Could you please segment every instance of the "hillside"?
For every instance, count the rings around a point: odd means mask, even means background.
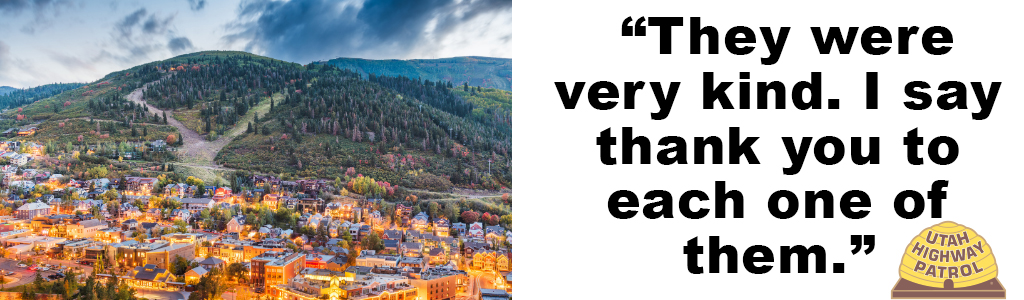
[[[479,57],[452,57],[454,58],[432,59],[395,60],[373,60],[354,58],[339,58],[320,62],[355,71],[365,78],[372,74],[381,76],[417,78],[422,80],[451,82],[458,86],[467,83],[471,86],[478,86],[486,88],[493,88],[508,91],[512,91],[512,60],[503,58]]]
[[[464,86],[445,81],[416,80],[405,77],[375,76],[361,77],[358,73],[328,64],[300,65],[242,52],[214,51],[188,54],[112,73],[99,80],[3,113],[0,125],[40,128],[36,136],[15,139],[47,143],[55,154],[92,150],[98,159],[78,160],[63,156],[73,173],[97,164],[106,164],[114,173],[154,176],[180,169],[201,169],[225,180],[232,170],[273,174],[286,178],[343,178],[347,175],[361,174],[413,189],[445,190],[454,187],[498,189],[511,186],[511,92],[494,89]],[[156,152],[142,143],[161,139],[181,149],[170,152]],[[133,153],[132,160],[119,161]]]
[[[360,80],[356,73],[348,75],[312,77],[304,88],[286,93],[283,101],[272,103],[270,112],[253,123],[251,132],[229,144],[216,159],[229,167],[277,174],[282,173],[303,177],[344,178],[350,166],[357,173],[412,188],[431,189],[447,186],[498,188],[511,186],[511,123],[487,123],[475,121],[473,117],[474,105],[454,92],[454,85],[449,82],[420,81],[402,77],[384,77],[372,76],[367,80]],[[331,74],[336,68],[330,65],[309,65],[314,74]]]
[[[6,86],[0,88],[0,109],[6,109],[20,106],[57,95],[65,91],[75,89],[85,85],[82,83],[56,83],[25,89],[24,90]]]

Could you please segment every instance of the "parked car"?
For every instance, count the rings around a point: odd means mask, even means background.
[[[51,269],[47,267],[46,267],[44,267],[39,270],[43,271],[47,271]]]
[[[6,276],[10,276],[15,274],[14,272],[8,271],[4,273]]]
[[[25,264],[19,264],[18,266],[22,268],[26,268],[28,266]]]

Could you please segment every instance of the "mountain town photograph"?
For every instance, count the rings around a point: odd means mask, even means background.
[[[0,298],[27,300],[258,300],[375,300],[512,299],[512,0],[350,1],[307,0],[51,1],[13,0],[0,4]]]

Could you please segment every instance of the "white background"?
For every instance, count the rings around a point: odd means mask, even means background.
[[[1015,3],[958,2],[954,3],[841,2],[830,6],[818,2],[786,3],[775,1],[745,3],[662,1],[586,2],[522,1],[518,4],[516,111],[517,244],[514,261],[517,278],[515,292],[519,299],[710,298],[746,299],[783,296],[801,299],[844,298],[889,299],[904,248],[919,231],[948,219],[973,228],[990,243],[999,263],[999,277],[1012,299],[1024,294],[1022,250],[1021,147],[1022,101],[1020,11]],[[670,135],[686,137],[717,135],[726,140],[729,126],[741,127],[743,136],[760,136],[754,147],[761,165],[631,165],[603,166],[594,139],[607,127],[618,137],[622,126],[632,126],[635,133],[655,139]],[[620,37],[620,24],[626,16],[701,17],[701,24],[718,27],[720,41],[731,26],[767,27],[792,27],[779,63],[762,67],[758,59],[768,54],[760,33],[752,55],[730,55],[721,43],[719,55],[689,55],[689,26],[674,29],[674,55],[658,54],[658,27],[648,27],[647,37]],[[841,110],[701,110],[701,73],[714,70],[717,80],[738,80],[738,72],[750,71],[752,80],[782,80],[789,90],[797,80],[810,80],[810,71],[823,71],[823,98],[842,98]],[[696,236],[706,248],[711,234],[742,251],[758,243],[776,250],[785,245],[820,245],[828,249],[828,274],[780,274],[777,261],[770,274],[747,274],[740,262],[740,274],[689,274],[682,248],[686,241]],[[608,195],[619,189],[632,190],[641,196],[649,190],[666,189],[676,197],[693,188],[713,194],[715,179],[728,181],[727,188],[741,190],[745,197],[745,218],[685,220],[676,209],[675,219],[614,219],[607,210]],[[953,51],[939,57],[924,53],[918,35],[911,39],[910,53],[877,56],[865,55],[858,42],[850,55],[818,55],[810,30],[812,26],[866,27],[876,25],[887,27],[895,34],[898,26],[945,26],[953,32]],[[794,218],[780,221],[767,213],[767,197],[778,189],[801,191],[826,189],[838,194],[858,188],[872,196],[871,214],[863,220],[847,220],[837,210],[833,219],[804,219],[802,211]],[[851,136],[881,137],[881,165],[856,166],[847,158],[837,165],[823,166],[810,158],[798,175],[785,176],[781,170],[790,164],[780,136],[818,137],[835,135],[848,143]],[[990,118],[978,122],[970,114],[980,109],[972,91],[968,91],[969,109],[912,111],[903,107],[905,83],[918,79],[935,86],[947,80],[991,82],[1003,82]],[[576,110],[564,110],[553,82],[602,81],[616,82],[622,91],[625,81],[644,81],[649,84],[638,94],[636,110],[593,110],[586,101],[586,90]],[[961,149],[955,164],[911,166],[906,160],[902,137],[914,127],[926,138],[944,135],[955,138]],[[950,180],[942,218],[901,219],[893,210],[893,197],[905,188],[926,192],[934,180]],[[658,109],[649,82],[683,82],[673,110],[666,120],[652,121],[649,116]],[[864,73],[880,71],[879,110],[864,110]],[[850,234],[874,234],[877,239],[874,253],[851,255]],[[845,262],[846,274],[831,274],[833,262]],[[699,262],[707,268],[706,254]]]

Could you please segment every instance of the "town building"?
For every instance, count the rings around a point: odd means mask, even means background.
[[[410,229],[418,231],[422,231],[426,229],[429,223],[427,214],[425,212],[421,212],[413,217],[410,224]]]
[[[160,289],[168,287],[168,283],[172,283],[171,279],[174,276],[165,268],[160,268],[154,265],[145,265],[134,268],[129,275],[125,278],[128,285],[138,288],[153,288]]]
[[[255,287],[257,291],[264,291],[266,287],[285,284],[290,279],[296,276],[305,267],[304,255],[300,253],[286,253],[274,251],[269,251],[252,258],[250,265],[250,274],[251,278],[250,283]]]
[[[352,281],[347,281],[343,284],[339,285],[339,288],[345,291],[345,299],[352,300],[382,300],[405,299],[407,300],[416,299],[419,293],[418,289],[411,284],[409,277],[399,274],[384,274],[376,273],[371,270],[370,272],[360,271],[360,267],[351,267],[345,272],[354,274]]]
[[[207,270],[220,269],[224,269],[226,265],[225,261],[220,259],[216,257],[209,257],[199,263],[200,266]]]
[[[214,199],[206,198],[184,198],[179,201],[182,203],[183,208],[189,211],[194,214],[200,212],[204,209],[211,209],[215,203]]]
[[[146,265],[154,265],[158,267],[167,269],[171,267],[175,261],[179,256],[187,261],[192,260],[195,256],[195,245],[190,243],[172,243],[167,245],[145,253]]]
[[[95,240],[105,243],[121,243],[124,239],[124,233],[122,229],[117,227],[101,229],[97,231],[94,237]]]
[[[125,177],[125,192],[127,195],[138,196],[150,196],[152,193],[153,186],[158,182],[158,178],[140,177],[128,176],[130,177]]]
[[[189,285],[193,285],[198,284],[202,277],[210,272],[204,268],[200,266],[192,269],[188,271],[184,274],[185,279],[185,283]]]
[[[226,232],[233,233],[237,233],[241,232],[243,228],[243,224],[239,221],[239,217],[233,217],[226,225]]]
[[[39,202],[34,202],[25,204],[18,208],[15,214],[16,218],[27,220],[31,220],[38,216],[46,216],[50,215],[51,210],[51,206],[45,203]]]
[[[480,300],[510,300],[511,296],[506,290],[502,289],[480,289],[479,296],[478,294]]]
[[[388,267],[394,267],[398,265],[399,256],[390,255],[384,255],[369,254],[365,255],[361,255],[356,258],[356,266],[373,267],[385,266]],[[369,252],[364,251],[365,254]]]
[[[411,285],[417,288],[419,300],[426,300],[455,299],[459,292],[465,291],[469,280],[468,274],[464,271],[447,268],[425,268],[418,274],[419,278],[411,280]]]
[[[484,227],[482,223],[478,222],[470,224],[466,232],[465,237],[472,239],[483,239],[485,235]]]
[[[433,223],[434,235],[444,237],[448,237],[451,224],[447,218],[436,218]]]
[[[108,228],[107,223],[103,221],[94,219],[87,220],[81,221],[76,224],[71,224],[67,226],[67,235],[72,238],[94,238],[97,234],[100,231]]]

